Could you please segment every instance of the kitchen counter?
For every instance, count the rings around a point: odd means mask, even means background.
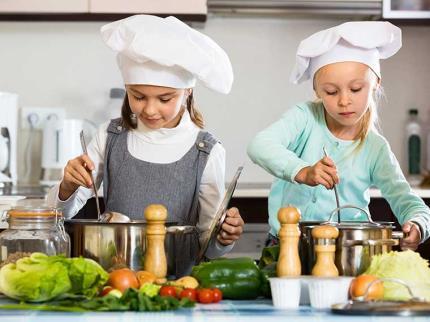
[[[264,198],[268,197],[270,190],[270,183],[238,183],[238,184],[233,196],[239,198]],[[422,198],[430,198],[430,189],[428,188],[424,189],[420,188],[413,188],[413,190],[416,194]],[[375,188],[370,188],[370,198],[382,198],[380,190]]]
[[[321,322],[328,321],[351,321],[355,322],[380,321],[388,321],[392,322],[399,321],[430,321],[430,317],[405,317],[375,316],[371,317],[367,316],[350,316],[334,315],[328,310],[317,310],[313,309],[309,306],[302,306],[296,310],[282,310],[273,308],[271,300],[265,300],[243,301],[233,301],[225,300],[218,304],[202,305],[198,305],[194,308],[175,311],[159,312],[97,312],[81,313],[30,311],[16,311],[0,310],[0,319],[3,321],[11,321],[15,322],[22,321],[40,322],[57,321],[67,322],[88,321],[97,322],[124,321],[128,322],[139,321],[148,321],[155,322],[159,321],[192,322],[204,321],[207,322],[213,321],[236,322],[244,321],[248,322],[255,321],[263,321],[267,322],[272,321],[317,321]]]

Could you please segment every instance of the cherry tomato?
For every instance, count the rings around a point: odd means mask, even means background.
[[[194,302],[196,302],[197,298],[197,291],[195,289],[189,288],[185,288],[185,289],[181,291],[179,297],[181,298],[179,299],[186,298],[187,298]]]
[[[175,287],[166,285],[162,286],[159,292],[159,295],[162,296],[170,296],[176,298],[176,291]]]
[[[217,303],[221,301],[222,299],[222,292],[221,290],[217,288],[213,288],[212,290],[213,294],[213,301],[211,302],[216,303]]]
[[[204,288],[197,290],[197,294],[198,302],[203,304],[212,303],[213,299],[213,291],[210,289]]]
[[[139,287],[139,283],[135,274],[133,271],[127,268],[122,268],[124,269],[120,269],[112,271],[109,275],[109,279],[107,283],[111,287],[120,291],[123,293],[126,289],[131,288],[137,288]]]

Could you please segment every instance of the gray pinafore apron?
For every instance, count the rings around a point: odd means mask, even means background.
[[[176,162],[165,164],[152,163],[137,159],[129,153],[127,143],[128,130],[121,126],[121,119],[111,120],[107,130],[108,133],[104,161],[104,171],[103,182],[106,211],[120,212],[127,215],[133,220],[144,220],[144,209],[150,204],[163,204],[168,210],[168,221],[175,222],[179,225],[197,226],[199,212],[199,188],[203,171],[212,148],[218,141],[210,133],[200,131],[195,143],[183,157]],[[195,263],[199,248],[198,231],[193,234],[175,234],[175,256],[176,276],[182,276],[190,273],[191,268]]]

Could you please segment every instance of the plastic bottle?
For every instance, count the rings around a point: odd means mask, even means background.
[[[411,186],[416,186],[420,184],[422,178],[421,175],[421,168],[422,142],[422,128],[418,119],[418,109],[409,109],[409,119],[407,123],[406,129],[407,139],[407,149],[408,171],[408,180]]]

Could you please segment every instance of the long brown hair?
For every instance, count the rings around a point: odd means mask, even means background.
[[[129,130],[137,128],[137,123],[133,120],[132,115],[133,114],[130,107],[128,98],[128,94],[126,94],[122,105],[121,112],[121,122],[123,127]],[[195,105],[192,91],[187,98],[186,103],[186,107],[190,115],[192,121],[200,128],[204,129],[204,121],[202,113],[198,109]]]

